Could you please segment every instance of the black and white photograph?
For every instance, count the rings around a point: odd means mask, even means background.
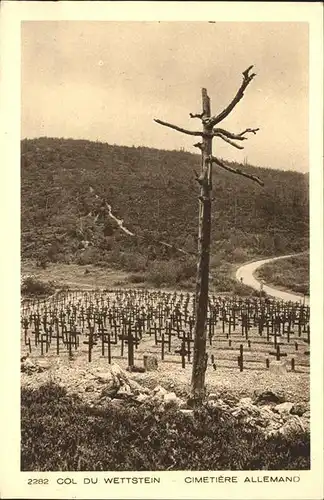
[[[322,413],[322,302],[322,174],[321,145],[320,87],[323,76],[314,78],[317,45],[310,20],[294,17],[292,1],[286,18],[280,4],[264,18],[253,15],[254,4],[245,3],[252,17],[217,16],[217,2],[204,3],[202,17],[192,15],[200,2],[188,2],[188,14],[178,1],[179,17],[159,7],[160,16],[145,15],[145,2],[126,2],[105,16],[79,16],[75,7],[71,16],[58,9],[62,3],[86,8],[86,2],[49,2],[53,7],[42,15],[23,15],[19,23],[19,82],[19,116],[16,135],[9,148],[15,149],[16,192],[17,250],[7,252],[17,256],[14,317],[7,311],[4,345],[8,345],[9,324],[17,346],[13,358],[19,392],[15,393],[16,473],[27,498],[136,498],[322,498],[322,430],[313,426]],[[123,17],[120,13],[137,5],[141,12]],[[14,477],[4,491],[15,497]],[[315,3],[308,8],[317,17],[321,11]]]

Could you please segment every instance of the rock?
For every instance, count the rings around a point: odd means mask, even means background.
[[[111,366],[110,364],[110,369],[112,374],[119,379],[125,380],[126,379],[127,381],[127,377],[126,373],[116,364],[114,362]]]
[[[169,392],[171,393],[166,393],[163,398],[163,400],[165,404],[165,406],[169,407],[173,406],[175,407],[179,407],[181,402],[180,398],[178,398],[174,392]]]
[[[274,403],[278,404],[284,402],[285,400],[284,394],[281,392],[274,392],[270,390],[265,390],[267,391],[255,391],[254,394],[255,398],[254,399],[254,403],[257,404],[261,405],[269,403]]]
[[[120,385],[113,384],[109,384],[101,391],[101,395],[103,396],[107,396],[112,398],[115,397],[115,396],[120,388]]]
[[[269,365],[269,371],[275,374],[282,374],[287,372],[288,370],[288,366],[286,361],[281,361],[283,360],[278,361],[276,360],[272,360]]]
[[[239,405],[243,406],[247,405],[251,405],[252,403],[252,398],[248,397],[244,397],[246,398],[241,398],[239,402]]]
[[[110,402],[111,405],[115,406],[120,408],[124,403],[123,399],[112,399]]]
[[[158,369],[158,360],[156,356],[152,355],[144,355],[143,358],[144,367],[146,371],[153,371]]]
[[[21,364],[21,371],[29,375],[36,372],[38,369],[37,365],[33,362],[32,362],[30,358],[27,357]]]
[[[228,412],[231,408],[229,405],[225,403],[222,399],[220,399],[216,400],[218,401],[214,400],[207,401],[207,405],[213,408],[216,408],[222,411]]]
[[[306,432],[310,434],[310,419],[304,417],[304,415],[301,417],[300,418],[301,422],[304,427]]]
[[[288,441],[292,441],[295,440],[297,436],[301,434],[307,430],[304,424],[304,421],[299,417],[295,415],[289,418],[279,430],[278,433],[279,434],[285,437]]]
[[[94,387],[91,383],[89,386],[88,384],[85,388],[85,391],[88,392],[92,392],[94,391]]]
[[[293,409],[294,404],[290,402],[285,402],[277,405],[273,408],[273,411],[278,413],[283,416],[287,416],[290,414],[292,407]]]
[[[117,398],[128,398],[134,396],[134,395],[131,390],[128,384],[124,384],[126,385],[121,386],[117,392],[116,395]]]
[[[160,398],[164,398],[165,394],[167,394],[167,391],[162,386],[158,385],[153,390],[154,397]]]
[[[110,397],[114,397],[120,388],[121,384],[120,380],[116,379],[113,379],[109,381],[102,390],[101,392],[101,396],[105,397],[106,396]]]
[[[148,394],[150,393],[149,389],[145,388],[139,384],[139,383],[132,379],[128,379],[127,382],[134,394],[142,394],[140,393]]]
[[[180,412],[184,415],[188,417],[192,417],[194,413],[195,412],[191,409],[180,409]]]
[[[239,399],[231,394],[225,394],[222,396],[223,402],[232,407],[238,404],[239,403]]]
[[[218,400],[219,398],[219,394],[215,393],[210,393],[208,396],[208,400],[212,401],[213,400]]]
[[[50,369],[51,367],[50,363],[48,361],[44,360],[39,360],[37,363],[37,371],[39,372],[43,372]]]
[[[136,402],[142,403],[148,399],[150,397],[146,394],[140,393],[139,395],[134,398]]]
[[[108,371],[106,372],[100,372],[95,374],[95,377],[99,382],[104,383],[108,383],[113,382],[115,381],[115,377],[113,376],[112,372]]]
[[[297,403],[294,403],[290,411],[291,414],[301,416],[307,412],[309,412],[310,407],[309,403],[301,402]]]
[[[307,412],[303,413],[302,417],[304,418],[302,419],[310,419],[311,417],[311,412],[309,411],[305,411]]]
[[[256,407],[259,409],[260,413],[260,417],[265,423],[266,421],[268,425],[271,422],[276,422],[280,423],[281,419],[279,413],[275,413],[274,410],[273,412],[274,408],[273,406],[263,406],[259,407]]]
[[[249,404],[245,403],[244,405],[240,405],[231,409],[231,415],[244,421],[249,420],[253,417],[254,418],[260,418],[260,409],[256,406],[252,404]]]

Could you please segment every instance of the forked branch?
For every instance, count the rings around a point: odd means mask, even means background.
[[[185,129],[182,128],[164,121],[158,119],[154,119],[155,122],[162,125],[178,131],[184,133],[188,135],[197,136],[203,136],[203,132],[196,131],[192,131]]]
[[[249,74],[250,70],[254,67],[252,65],[243,72],[243,80],[240,87],[235,96],[228,106],[219,114],[212,117],[208,120],[208,127],[212,127],[226,118],[242,98],[245,90],[249,84],[256,75],[255,73]]]
[[[243,172],[241,169],[236,169],[224,164],[222,161],[217,158],[213,156],[208,158],[209,162],[214,163],[220,167],[232,173],[240,175],[252,180],[257,183],[261,186],[265,186],[264,185],[263,181],[256,176]]]

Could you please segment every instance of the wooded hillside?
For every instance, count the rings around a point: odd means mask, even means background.
[[[23,140],[21,144],[21,188],[22,258],[34,258],[41,261],[110,264],[132,267],[134,259],[140,259],[142,268],[151,260],[165,260],[177,258],[182,254],[154,242],[162,240],[192,253],[196,252],[199,186],[195,180],[194,170],[200,171],[200,156],[181,151],[168,151],[142,147],[127,147],[83,140],[41,138],[30,140]],[[242,262],[252,257],[301,251],[308,248],[308,175],[292,172],[228,163],[262,179],[265,184],[263,188],[244,178],[214,168],[213,181],[212,252],[230,262]],[[136,237],[125,235],[109,215],[106,202],[111,205],[112,211]]]

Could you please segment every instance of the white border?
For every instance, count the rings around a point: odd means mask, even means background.
[[[1,398],[1,430],[0,497],[7,498],[162,498],[282,499],[297,499],[317,500],[323,497],[323,285],[323,180],[322,164],[323,140],[323,48],[323,10],[320,3],[212,2],[21,2],[3,1],[1,7],[1,71],[2,75],[0,99],[1,107],[1,165],[4,189],[1,198],[1,210],[3,235],[1,249],[1,268],[2,294],[0,302],[4,312],[10,312],[14,320],[7,324],[2,314],[1,368],[4,393]],[[201,20],[265,22],[275,21],[308,22],[310,29],[310,152],[311,276],[311,330],[312,334],[311,367],[312,439],[312,471],[292,472],[300,476],[300,483],[266,484],[225,484],[187,485],[183,480],[185,476],[220,476],[222,472],[212,473],[161,472],[157,474],[161,479],[161,485],[127,486],[110,485],[82,486],[83,477],[130,476],[136,474],[124,473],[45,473],[31,474],[20,471],[20,401],[19,357],[20,255],[20,84],[20,21],[26,20],[152,20],[166,20],[197,21]],[[50,477],[50,486],[26,487],[27,477]],[[70,477],[78,481],[78,485],[61,487],[56,484],[57,477]],[[275,475],[267,472],[263,473],[234,472],[225,474],[241,477]]]

